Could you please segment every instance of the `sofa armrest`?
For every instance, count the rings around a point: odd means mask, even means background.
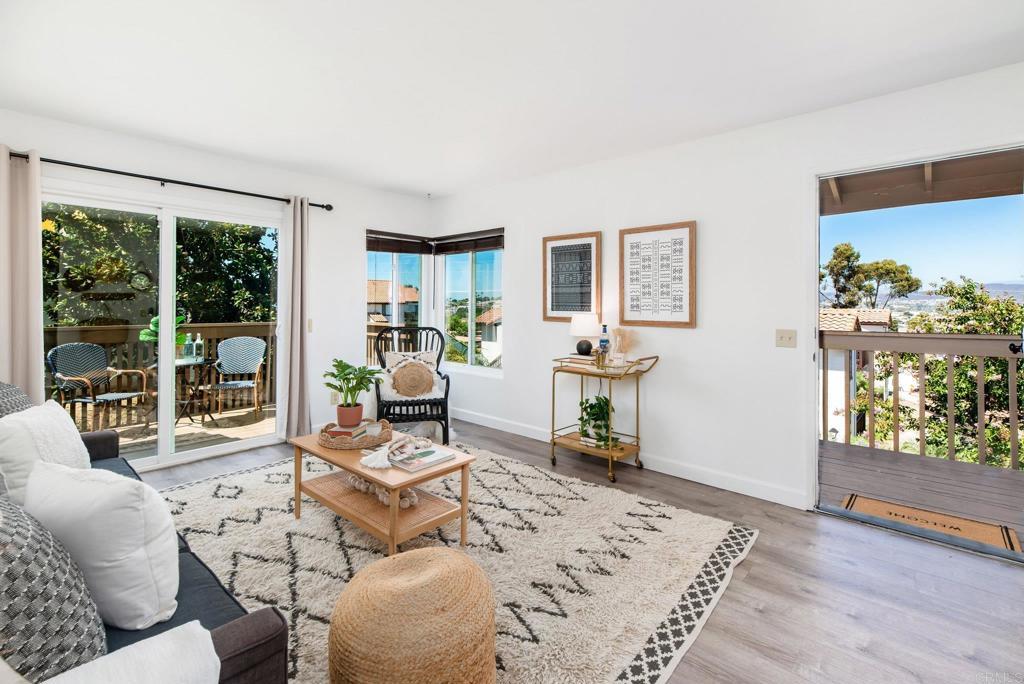
[[[119,438],[117,432],[110,430],[85,433],[80,434],[90,456],[90,460],[93,461],[119,457]]]
[[[268,607],[245,615],[211,631],[214,647],[221,661],[220,682],[234,684],[286,684],[288,664],[287,656],[288,630],[285,618],[276,608]]]

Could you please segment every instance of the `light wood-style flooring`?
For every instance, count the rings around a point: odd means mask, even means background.
[[[737,567],[733,580],[704,629],[671,678],[671,684],[714,682],[731,683],[818,682],[864,684],[887,682],[1024,682],[1024,565],[982,556],[839,518],[797,510],[650,471],[624,466],[617,468],[618,487],[652,499],[759,528],[760,535],[748,558]],[[290,447],[277,446],[146,473],[144,479],[158,488],[289,457]],[[456,420],[457,440],[548,468],[548,444]],[[596,459],[561,450],[555,471],[607,486],[606,465]]]

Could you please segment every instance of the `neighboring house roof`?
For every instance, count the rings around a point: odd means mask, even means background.
[[[391,288],[392,282],[389,280],[379,280],[369,279],[367,282],[367,303],[372,304],[391,303]],[[403,285],[399,292],[399,303],[419,302],[419,289],[413,286]]]
[[[862,330],[864,326],[883,326],[888,327],[892,318],[892,312],[887,309],[830,309],[819,309],[819,330],[827,332],[852,332]]]
[[[495,302],[490,309],[477,316],[476,322],[482,324],[500,324],[502,321],[502,306],[500,302]]]

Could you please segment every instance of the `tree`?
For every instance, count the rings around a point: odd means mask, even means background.
[[[920,289],[922,285],[921,281],[912,275],[910,266],[887,259],[864,263],[860,262],[861,254],[849,243],[840,243],[834,246],[831,258],[819,271],[819,282],[822,287],[827,281],[831,282],[834,293],[833,306],[837,308],[856,308],[862,306],[873,308],[885,308],[892,300],[906,297]]]
[[[863,277],[860,271],[860,253],[854,249],[851,243],[841,243],[834,246],[832,256],[819,273],[819,282],[823,284],[826,278],[831,281],[835,297],[832,301],[835,308],[856,308],[860,303],[862,293]]]
[[[43,209],[43,254],[44,306],[48,324],[58,326],[147,324],[157,313],[159,261],[159,225],[156,215],[45,202]],[[278,235],[274,228],[181,218],[176,220],[176,271],[177,310],[191,323],[238,322],[268,322],[276,319]]]
[[[912,275],[910,267],[905,264],[897,264],[893,259],[885,259],[861,265],[860,270],[862,277],[861,290],[863,300],[872,308],[885,308],[892,299],[904,298],[917,291],[922,287],[922,281]],[[884,298],[879,305],[880,296]]]

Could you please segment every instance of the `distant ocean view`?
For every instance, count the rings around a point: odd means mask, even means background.
[[[887,308],[893,312],[893,318],[896,322],[899,330],[905,330],[907,322],[914,316],[920,313],[934,313],[938,305],[946,301],[948,297],[928,294],[931,285],[927,285],[920,291],[912,294],[905,298],[890,301]],[[1001,298],[1010,297],[1024,305],[1024,282],[1017,283],[986,283],[984,287],[992,297]],[[820,308],[831,308],[835,293],[827,290],[819,293]]]

